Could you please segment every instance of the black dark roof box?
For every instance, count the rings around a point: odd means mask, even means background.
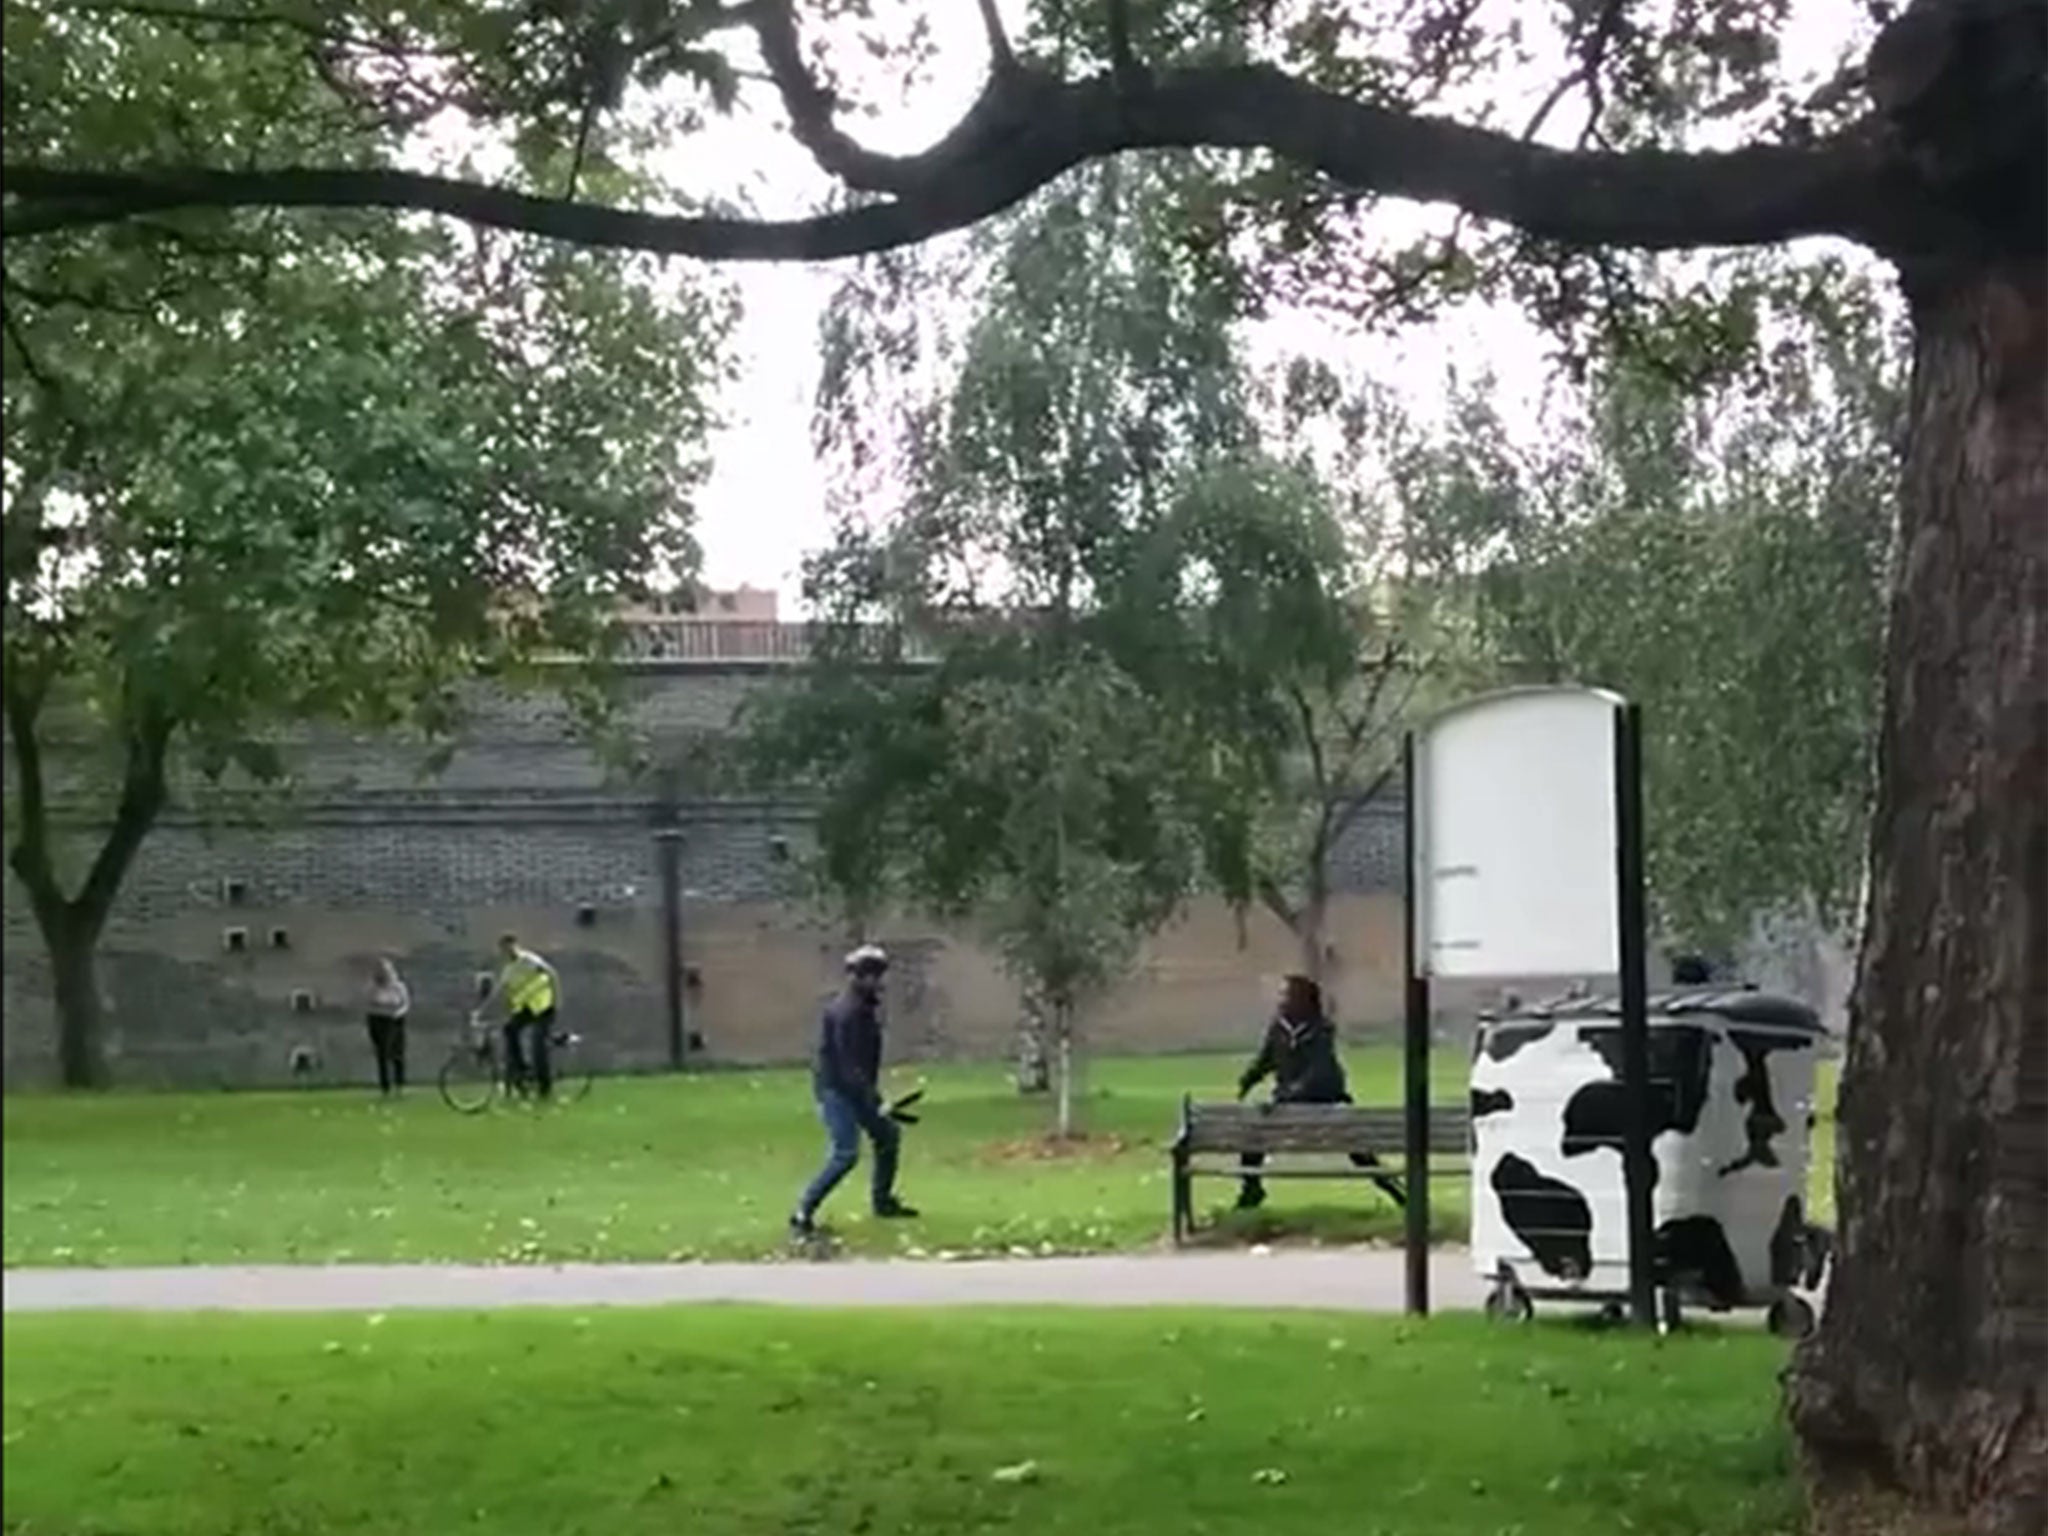
[[[1652,995],[1647,999],[1650,1022],[1693,1014],[1710,1014],[1737,1024],[1748,1023],[1825,1034],[1825,1027],[1812,1007],[1793,997],[1751,989],[1699,988]],[[1619,998],[1611,995],[1564,999],[1528,1006],[1504,1017],[1481,1015],[1482,1023],[1497,1024],[1531,1020],[1550,1020],[1620,1016]]]

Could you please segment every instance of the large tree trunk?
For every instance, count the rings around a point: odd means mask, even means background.
[[[28,895],[51,962],[56,1010],[60,1080],[68,1088],[96,1088],[107,1082],[103,1035],[104,1004],[96,982],[96,948],[123,880],[166,801],[166,757],[175,727],[165,712],[145,704],[123,721],[125,760],[121,789],[110,827],[76,895],[66,897],[59,883],[52,851],[52,812],[38,730],[47,687],[17,666],[0,683],[8,738],[18,768],[18,826],[8,862]]]
[[[107,1082],[104,1042],[104,1004],[98,985],[96,962],[97,930],[67,919],[44,935],[51,961],[61,1082],[68,1088],[98,1088]]]
[[[2048,906],[2048,271],[2035,259],[1999,269],[1908,274],[1917,334],[1899,560],[1892,614],[1869,913],[1840,1100],[1837,1265],[1820,1331],[1800,1353],[1790,1384],[1790,1409],[1813,1479],[1820,1530],[1865,1530],[1872,1498],[1907,1528],[2019,1536],[2048,1530]]]

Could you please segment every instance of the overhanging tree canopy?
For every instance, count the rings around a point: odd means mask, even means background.
[[[809,60],[792,0],[744,0],[734,4],[446,5],[427,0],[376,8],[373,22],[332,6],[286,2],[270,8],[104,4],[79,9],[209,18],[219,27],[270,25],[300,31],[343,88],[394,135],[445,105],[494,121],[583,100],[616,107],[624,80],[590,81],[585,55],[609,49],[617,68],[729,86],[729,66],[676,44],[748,28],[799,141],[862,205],[789,221],[654,212],[375,164],[242,166],[157,163],[144,154],[116,166],[7,160],[7,238],[191,207],[367,207],[420,209],[575,243],[729,261],[839,258],[918,242],[1000,212],[1081,162],[1134,148],[1205,147],[1271,151],[1355,191],[1447,204],[1564,244],[1658,250],[1775,244],[1806,235],[1838,234],[1892,256],[2039,251],[2048,217],[2041,142],[2043,19],[2027,0],[1921,0],[1890,25],[1871,52],[1867,80],[1875,111],[1817,142],[1758,143],[1723,153],[1560,148],[1356,97],[1317,80],[1333,68],[1289,72],[1262,62],[1148,64],[1133,44],[1129,4],[1108,3],[1098,34],[1106,67],[1072,78],[1009,43],[992,0],[981,0],[991,45],[988,82],[970,112],[926,151],[902,156],[870,151],[843,127],[835,92]],[[433,77],[505,57],[523,41],[561,56],[528,100],[495,80],[435,87]],[[1229,53],[1248,53],[1249,17],[1272,6],[1213,6]],[[1610,6],[1617,32],[1630,7]]]

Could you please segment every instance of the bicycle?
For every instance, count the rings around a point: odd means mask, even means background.
[[[482,1113],[494,1100],[529,1099],[533,1094],[530,1066],[526,1080],[516,1084],[509,1080],[500,1027],[470,1018],[465,1038],[458,1039],[439,1072],[439,1090],[445,1103],[460,1114]],[[587,1096],[593,1085],[593,1073],[580,1034],[557,1023],[550,1027],[549,1046],[553,1101],[570,1105]]]

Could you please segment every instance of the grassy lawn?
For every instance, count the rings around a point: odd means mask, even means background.
[[[184,1263],[241,1260],[562,1260],[760,1257],[783,1248],[782,1223],[824,1151],[804,1072],[777,1071],[601,1081],[584,1103],[539,1114],[513,1109],[470,1118],[450,1113],[430,1086],[389,1107],[355,1092],[7,1098],[5,1112],[7,1265]],[[866,1217],[865,1163],[826,1211],[849,1248],[861,1252],[1101,1251],[1159,1242],[1168,1222],[1166,1155],[1184,1091],[1230,1095],[1239,1057],[1106,1059],[1092,1066],[1084,1143],[1055,1152],[1042,1141],[1050,1105],[1017,1096],[1001,1064],[931,1067],[923,1121],[908,1131],[902,1188],[926,1213],[913,1227],[876,1225]],[[1398,1233],[1398,1214],[1368,1185],[1275,1187],[1271,1224],[1343,1239]],[[1354,1050],[1349,1061],[1361,1101],[1398,1103],[1398,1050]],[[1437,1183],[1447,1234],[1463,1226],[1462,1180]],[[1463,1064],[1444,1059],[1436,1074],[1444,1097],[1460,1096]],[[1204,1198],[1227,1202],[1231,1185],[1211,1182]]]
[[[354,1091],[206,1095],[10,1096],[3,1104],[7,1266],[265,1261],[528,1261],[759,1257],[782,1251],[782,1222],[824,1150],[803,1073],[778,1071],[602,1081],[584,1103],[557,1111],[504,1110],[469,1118],[448,1111],[430,1086],[391,1106]],[[1168,1222],[1166,1154],[1183,1092],[1228,1097],[1240,1057],[1107,1058],[1092,1066],[1084,1143],[1055,1151],[1043,1141],[1050,1106],[1018,1097],[999,1064],[932,1067],[924,1121],[908,1132],[903,1188],[926,1219],[885,1228],[867,1218],[863,1168],[826,1211],[850,1251],[922,1255],[1101,1251],[1159,1244]],[[1206,1240],[1308,1239],[1333,1242],[1397,1236],[1400,1216],[1370,1185],[1303,1181],[1271,1185],[1271,1202],[1255,1221],[1225,1218]],[[1399,1050],[1381,1046],[1347,1053],[1356,1096],[1363,1103],[1399,1103]],[[1439,1237],[1460,1237],[1468,1219],[1466,1180],[1435,1181],[1432,1225]],[[1464,1054],[1444,1051],[1432,1067],[1439,1099],[1463,1098]],[[1197,1198],[1213,1208],[1233,1197],[1228,1181],[1202,1181]]]
[[[944,1312],[914,1316],[709,1309],[372,1317],[14,1316],[5,1322],[5,1530],[21,1536],[286,1536],[290,1533],[497,1532],[763,1536],[777,1532],[1290,1533],[1564,1536],[1625,1529],[1641,1536],[1768,1536],[1797,1530],[1800,1511],[1773,1381],[1782,1346],[1755,1332],[1648,1338],[1560,1325],[1508,1330],[1448,1317],[1418,1328],[1392,1319],[1232,1313]]]

